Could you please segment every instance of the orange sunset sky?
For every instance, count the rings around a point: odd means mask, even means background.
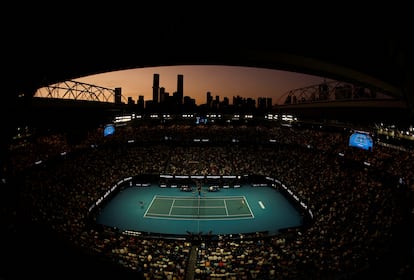
[[[268,98],[272,98],[273,104],[279,104],[283,102],[287,92],[294,89],[320,84],[325,81],[330,83],[331,79],[299,73],[278,70],[259,68],[232,66],[225,66],[201,65],[187,66],[166,66],[142,68],[127,70],[123,70],[93,75],[74,79],[76,81],[113,89],[119,86],[122,90],[122,94],[126,101],[129,96],[136,102],[141,94],[145,101],[152,99],[153,74],[159,74],[159,85],[164,88],[171,95],[177,90],[177,75],[181,74],[184,78],[184,96],[188,96],[195,99],[197,106],[206,103],[206,93],[210,91],[213,97],[219,96],[221,102],[224,97],[228,97],[231,104],[234,96],[238,96],[246,98],[250,97],[256,100],[260,97]]]

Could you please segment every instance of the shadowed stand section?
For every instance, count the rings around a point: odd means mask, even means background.
[[[187,267],[186,276],[186,280],[193,280],[195,275],[195,270],[197,258],[197,246],[195,245],[194,244],[191,248],[190,254]]]

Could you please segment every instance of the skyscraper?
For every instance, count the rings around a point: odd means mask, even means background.
[[[154,104],[158,103],[159,97],[159,74],[156,74],[156,72],[153,76],[153,102]]]
[[[183,102],[183,98],[184,94],[183,90],[183,78],[184,78],[182,74],[178,74],[177,77],[177,100],[178,104],[182,104]]]
[[[121,104],[122,102],[122,89],[120,87],[116,87],[118,88],[115,88],[115,92],[114,99],[115,104]]]

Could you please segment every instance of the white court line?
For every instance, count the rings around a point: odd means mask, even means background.
[[[170,218],[175,219],[174,216],[178,217],[183,217],[192,216],[192,214],[188,215],[171,215],[173,208],[197,208],[194,206],[174,206],[177,200],[185,200],[189,199],[194,200],[194,197],[187,197],[167,196],[163,196],[155,195],[149,205],[143,217],[150,218],[157,218],[155,217],[164,218]],[[240,219],[249,218],[254,218],[254,215],[248,202],[244,196],[232,196],[228,197],[224,196],[218,197],[212,197],[207,199],[211,201],[216,200],[223,201],[224,205],[222,206],[197,206],[198,210],[201,208],[209,209],[218,208],[224,208],[226,213],[223,217],[230,217],[234,216]],[[227,204],[227,200],[232,201],[236,200],[242,199],[246,204],[251,214],[246,215],[246,214],[229,215]],[[152,213],[149,216],[148,213],[153,204],[156,199],[169,200],[173,200],[168,214],[162,214]],[[206,215],[202,218],[196,220],[208,220],[210,216],[214,220],[225,220],[230,218],[226,218],[220,219],[219,216],[221,215]],[[205,197],[201,199],[206,200]],[[264,209],[264,205],[262,208]],[[176,218],[181,219],[183,218]]]
[[[146,217],[148,212],[156,198],[156,194],[154,197],[153,195],[153,198],[150,203],[147,209],[144,214],[144,217]]]
[[[174,205],[174,204],[176,200],[174,198],[173,200],[170,208],[169,215],[170,217],[172,212]]]
[[[227,207],[226,200],[223,200],[225,208],[226,214],[226,216],[230,216],[229,215]]]
[[[245,196],[242,196],[244,200],[247,205],[250,212],[252,218],[255,218],[254,214]]]

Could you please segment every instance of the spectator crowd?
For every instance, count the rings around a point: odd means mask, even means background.
[[[414,207],[414,151],[397,149],[375,142],[373,151],[367,151],[348,146],[349,131],[342,129],[333,130],[318,127],[248,126],[212,125],[206,126],[176,125],[129,126],[119,127],[114,135],[104,138],[102,128],[91,131],[83,141],[75,145],[68,144],[63,133],[36,137],[11,147],[8,165],[3,170],[3,184],[19,190],[19,208],[13,209],[14,205],[3,205],[4,220],[11,226],[22,218],[45,225],[88,255],[104,259],[135,273],[145,279],[185,279],[190,274],[196,279],[351,279],[355,276],[389,271],[396,280],[413,275],[414,245],[413,235]],[[301,197],[313,212],[313,220],[307,227],[281,233],[275,236],[263,235],[237,239],[226,236],[216,239],[202,238],[198,240],[159,238],[122,233],[115,228],[94,225],[88,211],[89,207],[120,179],[141,174],[176,174],[199,175],[253,174],[277,178]],[[192,139],[209,139],[197,142]]]

